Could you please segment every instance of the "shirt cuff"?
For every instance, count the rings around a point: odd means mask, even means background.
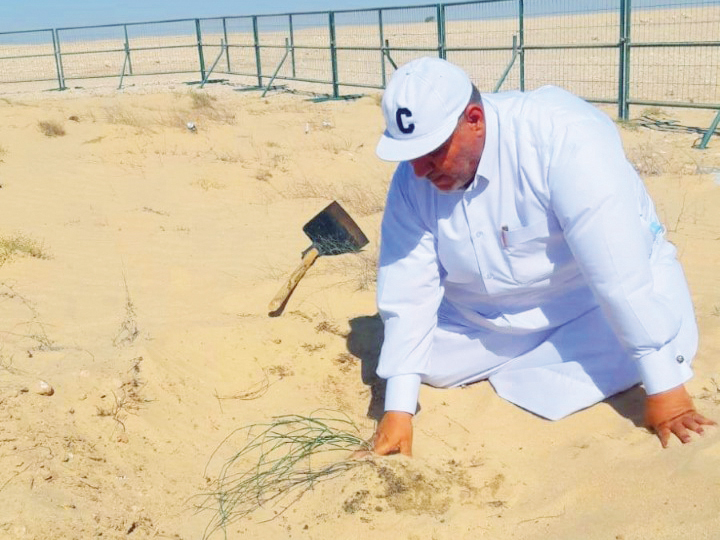
[[[388,378],[386,387],[384,411],[400,411],[409,413],[414,415],[416,413],[421,379],[420,375],[416,374],[404,374]]]
[[[690,365],[691,359],[683,356],[677,349],[674,343],[670,343],[661,349],[645,355],[636,362],[647,394],[651,395],[664,392],[683,384],[691,378],[693,373]]]

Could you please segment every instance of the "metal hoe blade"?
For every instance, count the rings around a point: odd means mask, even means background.
[[[358,251],[368,244],[368,239],[349,215],[335,200],[303,226],[303,230],[313,243],[321,255],[334,255]]]

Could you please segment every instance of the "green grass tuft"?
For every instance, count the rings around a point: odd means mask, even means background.
[[[220,529],[226,530],[228,525],[262,507],[279,505],[281,509],[275,515],[279,515],[295,502],[315,484],[362,464],[362,461],[350,459],[351,451],[369,449],[369,444],[360,435],[359,428],[346,416],[330,411],[319,411],[308,416],[288,415],[276,417],[270,422],[250,425],[236,430],[215,450],[214,455],[226,451],[238,435],[245,435],[244,445],[224,462],[212,487],[197,510],[212,510],[216,513],[207,526],[204,538],[208,538]],[[327,455],[340,452],[341,460],[333,459]]]

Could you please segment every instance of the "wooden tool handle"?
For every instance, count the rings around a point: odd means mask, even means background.
[[[319,255],[319,250],[313,246],[304,254],[301,263],[292,274],[284,286],[278,292],[269,304],[268,310],[270,316],[277,316],[281,314],[286,302],[299,282],[315,261]]]

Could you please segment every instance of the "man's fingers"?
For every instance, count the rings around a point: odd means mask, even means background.
[[[398,445],[390,442],[384,439],[385,440],[376,441],[373,447],[373,451],[377,454],[382,455],[387,455],[399,452],[398,451]]]
[[[682,422],[674,422],[670,427],[671,430],[677,437],[684,444],[691,442],[691,437],[688,429],[684,426]]]
[[[412,441],[403,440],[400,443],[399,449],[401,454],[410,457],[412,456]]]
[[[695,421],[699,424],[706,425],[717,425],[717,422],[713,420],[709,419],[698,413],[695,413],[693,417]]]
[[[667,448],[671,431],[668,425],[663,425],[656,428],[656,432],[660,440],[661,444],[663,448]]]
[[[692,416],[683,417],[680,421],[681,425],[687,429],[696,433],[701,434],[705,431],[697,420],[694,415]]]

